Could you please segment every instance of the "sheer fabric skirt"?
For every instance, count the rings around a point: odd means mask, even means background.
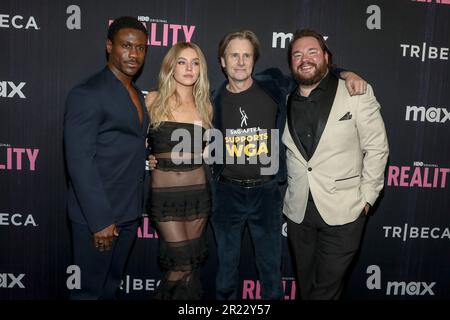
[[[200,279],[200,267],[207,260],[208,250],[205,234],[207,219],[211,211],[211,198],[209,186],[206,182],[204,170],[202,165],[191,165],[180,169],[168,168],[162,171],[160,167],[152,171],[151,214],[152,221],[156,223],[159,236],[159,261],[164,274],[159,286],[156,298],[167,300],[194,300],[201,299],[203,292]]]

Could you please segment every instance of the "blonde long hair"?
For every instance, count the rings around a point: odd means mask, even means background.
[[[178,94],[176,91],[176,83],[173,76],[178,57],[184,49],[190,48],[196,51],[200,61],[200,71],[199,76],[193,88],[194,102],[203,123],[208,128],[212,127],[211,116],[209,111],[209,107],[211,103],[210,98],[210,86],[207,74],[207,67],[206,60],[199,46],[193,43],[187,42],[179,42],[171,47],[167,54],[164,57],[158,79],[158,92],[155,99],[149,107],[152,127],[157,128],[164,121],[172,118],[168,100],[174,95],[177,105],[180,103]]]

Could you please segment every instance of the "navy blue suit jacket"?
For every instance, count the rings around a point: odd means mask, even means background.
[[[67,167],[69,175],[68,204],[68,211],[70,219],[75,222],[88,225],[89,229],[94,233],[114,223],[119,224],[137,219],[142,214],[143,190],[143,183],[146,155],[145,140],[149,123],[144,100],[140,90],[135,87],[139,95],[144,117],[142,125],[140,124],[138,113],[125,87],[115,76],[107,66],[101,71],[94,75],[72,89],[67,97],[64,121],[64,144]]]

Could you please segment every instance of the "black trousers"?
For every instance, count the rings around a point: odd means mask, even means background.
[[[287,228],[288,238],[290,247],[295,264],[297,281],[300,293],[300,298],[304,300],[332,300],[339,299],[344,285],[343,281],[350,264],[356,253],[360,245],[366,219],[366,215],[362,212],[360,216],[353,222],[344,225],[332,226],[326,224],[320,215],[313,201],[308,201],[305,217],[301,224],[297,224],[288,219]]]
[[[74,263],[80,267],[81,273],[81,288],[71,290],[70,300],[92,300],[105,299],[110,300],[116,298],[116,293],[119,288],[126,262],[136,237],[139,219],[119,226],[119,235],[114,239],[112,250],[105,251],[101,252],[94,247],[93,236],[87,226],[72,222],[72,229],[74,256]]]

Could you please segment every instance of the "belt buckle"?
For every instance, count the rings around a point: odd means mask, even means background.
[[[243,179],[245,180],[241,180],[239,183],[240,186],[245,188],[249,188],[254,186],[254,185],[250,179]]]
[[[264,183],[264,181],[260,179],[246,179],[241,181],[242,187],[246,188],[250,188],[258,186]]]

